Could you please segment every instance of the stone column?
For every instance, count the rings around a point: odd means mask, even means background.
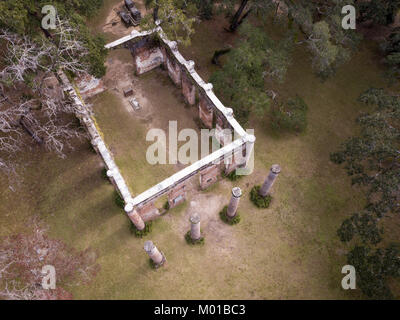
[[[191,223],[191,239],[194,240],[198,240],[201,238],[200,223],[200,216],[196,213],[192,215],[189,220]]]
[[[145,224],[143,220],[136,210],[135,210],[131,204],[127,204],[124,209],[125,209],[125,211],[129,217],[131,221],[139,231],[143,230],[145,228]]]
[[[229,218],[233,218],[236,214],[242,192],[240,188],[238,187],[234,187],[232,190],[232,194],[230,202],[227,209],[227,215]]]
[[[164,257],[162,254],[153,243],[152,241],[146,241],[144,245],[144,249],[156,266],[160,266],[163,262],[164,261]]]
[[[268,177],[265,180],[261,188],[260,187],[259,195],[263,197],[265,197],[269,194],[272,187],[277,177],[281,171],[281,169],[279,165],[275,164],[271,167]]]

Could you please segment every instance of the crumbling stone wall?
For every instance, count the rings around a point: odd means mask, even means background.
[[[134,58],[134,63],[136,74],[140,75],[160,66],[164,60],[163,54],[159,46],[157,46],[155,41],[150,37],[146,37],[136,42],[132,42],[127,45],[131,52]]]
[[[137,207],[137,211],[142,218],[144,222],[150,221],[155,219],[159,217],[160,216],[160,212],[159,211],[155,206],[154,201],[150,201],[150,202],[144,204]]]
[[[196,95],[198,99],[199,117],[205,126],[211,129],[215,126],[217,139],[223,147],[210,155],[190,165],[142,193],[138,195],[128,203],[125,209],[128,212],[138,212],[135,217],[147,221],[159,215],[158,209],[154,207],[154,200],[167,193],[169,207],[172,208],[186,200],[186,182],[194,175],[199,174],[200,186],[203,190],[217,181],[222,168],[227,174],[246,163],[239,162],[245,158],[245,162],[249,159],[256,137],[247,133],[234,118],[232,109],[226,108],[214,94],[212,84],[203,81],[194,68],[194,62],[185,60],[179,51],[176,42],[168,40],[160,26],[152,30],[141,32],[135,31],[128,35],[105,46],[112,49],[123,44],[130,49],[134,58],[137,74],[141,74],[162,65],[167,71],[170,77],[177,87],[182,88],[182,93],[186,102],[191,105],[196,104]],[[231,129],[239,136],[232,142],[228,139],[224,139],[224,129]],[[245,157],[233,158],[234,153],[244,154],[248,143],[250,150]],[[230,159],[230,163],[224,163],[226,159]]]
[[[182,71],[180,66],[167,52],[166,57],[166,65],[168,73],[170,77],[173,80],[174,84],[178,87],[182,87],[181,78]]]
[[[211,129],[213,126],[213,121],[214,109],[212,104],[211,103],[203,93],[200,93],[199,98],[199,117],[202,122],[206,127]]]
[[[186,185],[184,184],[180,184],[171,190],[168,195],[168,203],[170,208],[172,208],[178,205],[186,200]]]
[[[206,189],[210,186],[218,181],[218,176],[220,172],[219,170],[219,166],[217,165],[213,165],[201,171],[199,175],[200,177],[200,186],[202,190]]]
[[[196,100],[196,88],[192,81],[190,79],[185,71],[183,71],[182,74],[182,92],[186,103],[190,105],[194,105]]]

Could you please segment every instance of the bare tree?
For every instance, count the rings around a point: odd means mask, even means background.
[[[22,36],[0,29],[0,41],[5,49],[3,60],[5,66],[0,72],[0,170],[9,175],[16,174],[18,165],[16,161],[18,152],[35,144],[43,145],[46,150],[54,152],[64,158],[66,150],[72,148],[71,139],[75,137],[81,138],[85,136],[84,131],[80,130],[75,117],[76,111],[68,96],[65,96],[55,76],[56,71],[61,69],[76,74],[85,73],[88,67],[83,61],[88,52],[84,44],[77,37],[78,30],[67,20],[62,20],[58,18],[57,25],[51,40],[43,38],[34,41],[27,36]],[[51,84],[46,86],[50,79]]]
[[[8,85],[13,85],[19,82],[25,81],[25,77],[28,72],[35,72],[40,69],[46,69],[45,62],[44,63],[45,57],[50,56],[50,47],[46,46],[44,42],[38,43],[33,42],[27,35],[21,36],[2,29],[0,32],[0,38],[6,45],[6,53],[3,60],[5,67],[0,73],[0,77],[2,82]]]
[[[90,282],[99,270],[99,266],[96,262],[96,254],[90,250],[78,251],[71,248],[61,241],[49,238],[46,234],[47,230],[38,218],[34,216],[29,223],[32,229],[25,233],[17,234],[0,239],[0,298],[16,300],[25,299],[33,300],[42,299],[54,299],[73,298],[70,294],[61,287],[65,285],[83,285]],[[44,290],[42,287],[42,268],[46,265],[50,265],[54,266],[56,273],[57,286],[56,290]]]

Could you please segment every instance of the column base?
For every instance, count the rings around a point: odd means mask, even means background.
[[[219,214],[222,221],[226,223],[226,224],[233,225],[238,224],[241,220],[241,218],[239,212],[235,212],[237,213],[232,217],[229,217],[227,214],[227,210],[228,206],[225,206]]]
[[[264,197],[259,194],[259,189],[260,191],[261,186],[258,185],[253,187],[250,193],[250,199],[254,204],[256,206],[259,208],[268,208],[270,205],[272,198],[271,194],[270,196],[269,194]]]
[[[191,245],[203,245],[205,241],[205,238],[202,236],[200,236],[200,238],[196,240],[193,240],[191,237],[191,230],[189,230],[185,235],[185,239],[188,244]]]
[[[149,259],[151,267],[155,269],[157,269],[165,265],[167,260],[166,259],[166,258],[163,252],[160,251],[160,252],[162,256],[162,261],[158,264],[154,263],[154,262],[151,258]]]

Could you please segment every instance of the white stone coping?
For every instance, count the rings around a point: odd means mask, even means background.
[[[126,42],[138,37],[141,37],[149,35],[153,33],[158,29],[156,27],[156,29],[140,32],[136,30],[133,30],[130,34],[105,45],[106,50],[107,49],[110,49],[114,47],[118,46]]]

